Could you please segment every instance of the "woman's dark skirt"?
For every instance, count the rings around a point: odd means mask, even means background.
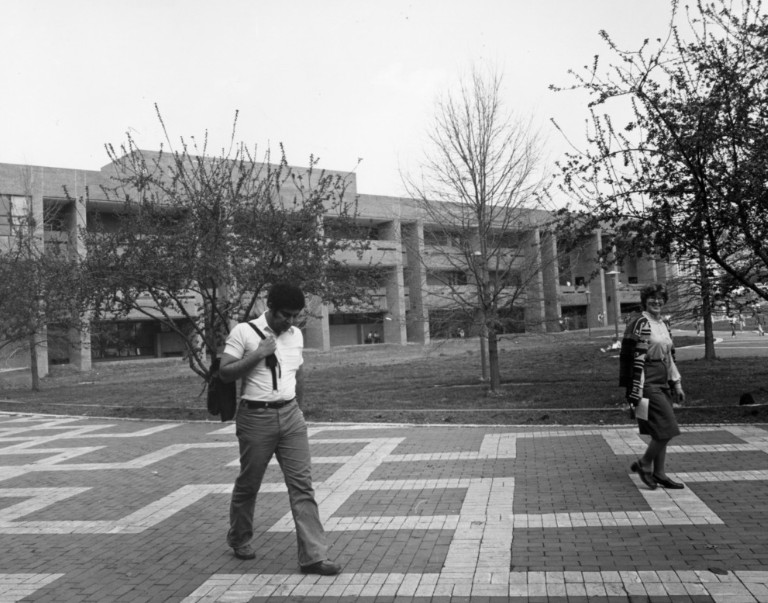
[[[656,440],[667,440],[681,434],[674,412],[671,392],[667,378],[667,370],[663,362],[645,362],[645,380],[643,396],[649,398],[648,420],[638,419],[639,434],[647,435]]]

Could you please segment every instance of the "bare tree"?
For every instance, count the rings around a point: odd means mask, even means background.
[[[484,74],[476,67],[457,92],[438,102],[435,121],[429,132],[429,145],[419,174],[406,176],[406,187],[410,195],[419,201],[424,213],[425,252],[421,257],[432,283],[438,283],[441,287],[429,289],[434,301],[471,319],[480,335],[484,378],[485,374],[485,338],[491,391],[497,391],[500,384],[498,357],[498,336],[502,331],[504,318],[513,314],[535,291],[531,285],[540,277],[541,265],[537,227],[545,225],[548,214],[533,209],[544,187],[540,171],[540,142],[529,125],[505,113],[501,98],[502,77],[497,73]]]
[[[33,176],[30,169],[22,169],[19,174],[21,195],[0,197],[0,212],[5,214],[7,223],[0,251],[0,349],[20,344],[29,349],[32,390],[40,390],[40,372],[38,357],[39,350],[48,348],[54,333],[63,333],[63,345],[68,345],[68,338],[74,329],[80,331],[86,327],[83,302],[80,263],[69,240],[58,241],[52,232],[46,245],[45,236],[46,209],[33,207],[32,200]]]

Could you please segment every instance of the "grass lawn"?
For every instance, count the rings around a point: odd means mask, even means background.
[[[618,382],[618,352],[600,350],[610,343],[612,331],[575,331],[553,334],[528,334],[505,337],[501,343],[500,362],[503,387],[497,395],[489,395],[480,378],[480,362],[477,339],[455,340],[424,346],[377,345],[336,348],[330,352],[306,351],[307,391],[304,411],[310,421],[496,424],[632,424]],[[179,359],[98,363],[89,373],[78,373],[66,366],[53,367],[40,392],[29,391],[29,378],[24,371],[0,373],[0,411],[187,420],[219,420],[206,412],[202,381]],[[689,402],[676,412],[680,423],[739,422],[768,422],[768,412],[764,406],[738,407],[739,395],[750,390],[760,404],[768,402],[768,359],[762,358],[681,361],[679,365]],[[677,347],[702,342],[701,338],[675,337]]]

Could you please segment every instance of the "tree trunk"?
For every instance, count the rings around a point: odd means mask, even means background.
[[[705,351],[704,359],[709,360],[713,360],[717,358],[714,345],[713,325],[712,316],[712,306],[711,302],[712,296],[712,285],[707,270],[706,261],[704,255],[700,253],[699,258],[699,266],[701,285],[702,314],[704,329]]]
[[[480,347],[481,375],[480,381],[484,382],[488,380],[487,332],[486,315],[482,307],[476,310],[477,322],[479,329],[479,335],[478,339]]]
[[[481,366],[481,381],[485,382],[489,380],[488,363],[488,342],[485,325],[481,325],[481,332],[479,338]]]
[[[488,336],[488,351],[490,374],[490,392],[495,393],[500,389],[500,373],[499,364],[498,341],[497,335],[494,329],[490,329]]]
[[[34,391],[40,391],[40,383],[39,370],[37,356],[37,335],[34,334],[29,337],[30,365],[31,378],[32,382],[31,389]]]

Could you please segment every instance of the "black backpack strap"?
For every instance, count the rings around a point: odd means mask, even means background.
[[[271,354],[265,358],[266,366],[270,369],[272,376],[273,389],[275,392],[278,388],[278,378],[277,373],[279,365],[275,354]],[[266,337],[262,331],[254,324],[250,322],[246,323],[259,335],[261,339],[266,339]]]
[[[266,339],[266,337],[262,331],[254,324],[250,322],[246,323],[259,335],[261,339]]]

